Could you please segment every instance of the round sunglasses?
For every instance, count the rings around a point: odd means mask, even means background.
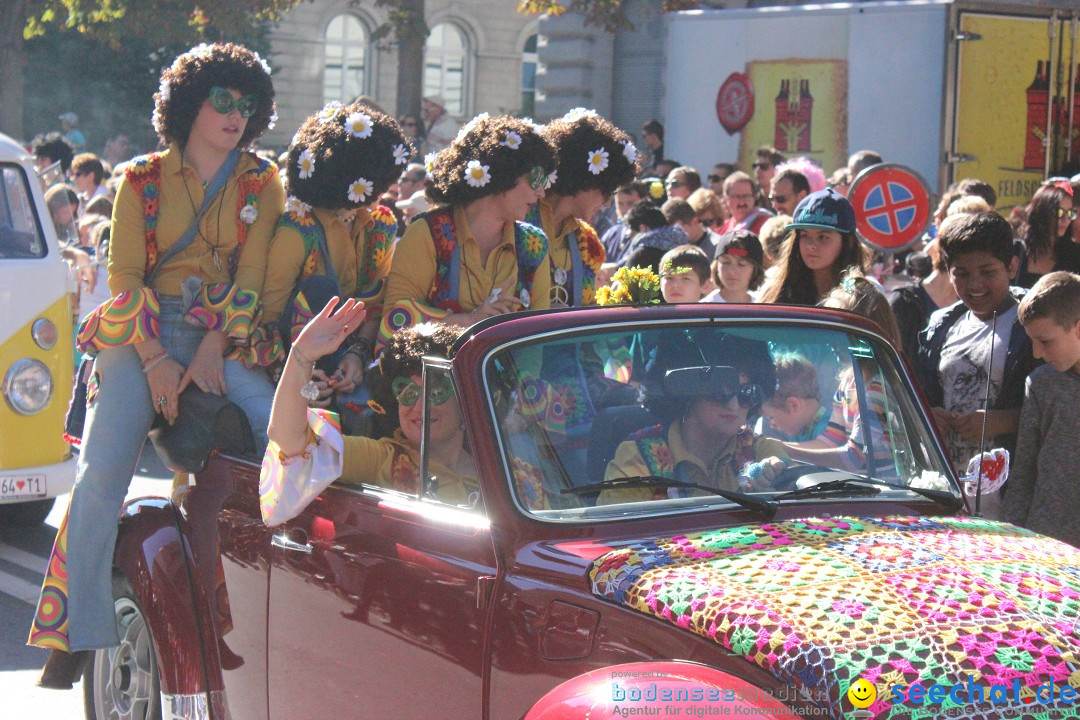
[[[257,95],[251,94],[245,95],[239,98],[234,98],[228,90],[219,86],[214,86],[210,89],[209,100],[211,105],[215,111],[223,115],[227,115],[234,109],[238,111],[242,118],[251,118],[257,110],[259,99]]]

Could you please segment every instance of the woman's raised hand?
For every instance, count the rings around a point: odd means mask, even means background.
[[[298,351],[303,358],[314,361],[323,356],[335,352],[348,335],[359,327],[366,313],[363,302],[350,298],[339,306],[340,298],[336,296],[331,298],[321,312],[308,322],[293,343],[293,348]]]

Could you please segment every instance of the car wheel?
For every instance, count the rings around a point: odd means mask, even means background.
[[[28,528],[40,525],[50,513],[54,503],[53,499],[0,505],[0,526]]]
[[[113,582],[115,616],[120,637],[120,646],[97,651],[92,655],[84,675],[84,708],[86,720],[161,720],[160,682],[150,630],[130,584],[124,576],[115,576]]]

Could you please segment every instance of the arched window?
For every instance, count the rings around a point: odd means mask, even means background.
[[[538,62],[537,43],[538,35],[534,34],[529,36],[525,43],[522,55],[521,98],[521,114],[526,117],[533,117],[535,113],[536,87],[536,78]]]
[[[424,96],[439,95],[445,100],[447,113],[459,117],[464,115],[467,109],[466,94],[466,79],[468,75],[469,50],[467,38],[460,28],[453,24],[444,22],[432,27],[425,47]]]
[[[359,18],[350,14],[344,14],[333,17],[327,26],[325,34],[323,94],[324,103],[334,100],[348,103],[360,95],[367,93],[369,46],[370,35],[367,28]]]

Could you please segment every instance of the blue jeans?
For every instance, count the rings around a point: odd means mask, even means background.
[[[72,651],[104,648],[118,645],[111,580],[113,552],[117,534],[117,520],[143,446],[156,415],[149,387],[138,356],[131,345],[101,351],[95,359],[94,370],[100,381],[97,397],[88,408],[75,485],[71,493],[68,521],[69,640]],[[228,398],[242,408],[248,416],[260,455],[265,449],[267,428],[274,389],[264,371],[257,368],[248,369],[241,362],[226,360],[224,372]],[[161,342],[169,357],[186,366],[192,360],[206,331],[183,320],[180,300],[161,298]]]

